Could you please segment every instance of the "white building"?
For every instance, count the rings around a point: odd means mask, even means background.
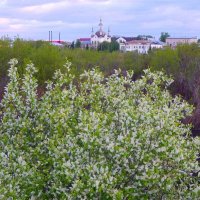
[[[150,49],[159,49],[163,48],[163,44],[159,42],[154,41],[154,42],[147,40],[133,40],[128,42],[122,43],[120,43],[120,50],[124,52],[127,52],[136,51],[141,54],[147,54]]]
[[[126,43],[127,42],[125,38],[124,37],[120,37],[117,39],[116,40],[119,44],[122,43]]]
[[[171,47],[174,48],[179,44],[188,44],[197,43],[198,41],[197,37],[187,37],[189,38],[184,37],[180,38],[175,38],[169,37],[167,38],[166,39],[166,44]]]
[[[111,42],[111,37],[109,33],[110,32],[108,29],[108,34],[106,34],[103,30],[103,26],[102,21],[100,18],[99,29],[94,35],[93,30],[92,28],[91,43],[91,45],[95,48],[97,48],[100,43],[105,42]]]
[[[164,43],[156,41],[152,41],[154,42],[151,42],[151,49],[162,49],[164,44]]]
[[[135,37],[127,37],[121,36],[119,37],[113,37],[113,41],[114,40],[120,44],[121,43],[125,43],[130,41],[138,39]]]
[[[146,40],[132,40],[132,41],[124,43],[120,43],[120,50],[126,52],[136,51],[141,54],[147,54],[150,48],[151,42]]]

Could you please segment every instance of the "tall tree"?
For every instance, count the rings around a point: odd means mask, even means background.
[[[109,49],[110,52],[117,51],[119,50],[119,43],[116,41],[111,41],[111,43],[109,45],[110,48]]]
[[[80,48],[81,47],[81,43],[79,39],[77,39],[75,44],[75,48]]]
[[[166,38],[171,36],[169,34],[168,32],[161,32],[160,41],[165,42],[166,42]]]
[[[70,48],[74,49],[75,47],[75,45],[74,41],[73,41],[70,46]]]
[[[119,46],[118,42],[114,41],[109,42],[111,43],[105,41],[104,42],[99,44],[97,49],[99,50],[97,51],[111,51],[109,52],[118,51],[119,50]]]
[[[97,48],[99,52],[100,51],[108,51],[109,49],[109,42],[103,41],[105,42],[100,43]]]

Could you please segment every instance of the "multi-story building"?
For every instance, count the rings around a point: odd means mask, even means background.
[[[163,48],[163,44],[159,42],[154,41],[152,42],[148,40],[133,40],[128,42],[122,43],[120,43],[120,50],[124,52],[135,51],[136,51],[141,54],[147,54],[150,49],[159,49]]]
[[[187,37],[189,38],[185,37],[176,38],[174,37],[170,37],[166,38],[166,44],[171,47],[173,48],[177,46],[179,44],[188,44],[197,43],[198,41],[197,37]]]
[[[126,52],[132,51],[136,51],[141,54],[147,54],[149,49],[150,49],[150,46],[151,42],[146,40],[134,40],[124,43],[120,43],[120,50]]]
[[[121,43],[125,43],[130,41],[135,40],[138,38],[136,37],[131,37],[117,36],[113,36],[111,39],[114,41],[118,42],[120,44]]]
[[[165,44],[163,42],[159,41],[152,41],[150,46],[152,50],[153,49],[162,49]]]

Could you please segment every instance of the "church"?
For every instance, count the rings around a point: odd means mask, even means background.
[[[107,33],[103,31],[103,26],[102,19],[100,19],[99,28],[99,29],[94,35],[93,27],[92,29],[91,42],[91,46],[95,48],[97,48],[100,43],[105,42],[111,42],[110,30],[108,28],[108,33],[106,34]]]

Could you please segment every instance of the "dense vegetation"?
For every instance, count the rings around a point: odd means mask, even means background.
[[[8,65],[8,61],[12,58],[17,58],[21,67],[19,73],[22,74],[25,66],[30,59],[37,67],[39,71],[36,75],[40,83],[44,83],[46,80],[51,78],[55,69],[62,66],[65,62],[66,56],[73,64],[74,74],[79,75],[86,69],[90,69],[94,66],[99,66],[103,72],[108,74],[112,72],[116,68],[120,67],[126,69],[134,67],[135,71],[137,67],[141,72],[141,66],[143,66],[143,59],[135,53],[125,54],[117,52],[108,53],[108,51],[100,51],[100,52],[93,50],[83,50],[79,48],[72,49],[64,48],[59,48],[51,45],[47,42],[37,41],[36,42],[30,41],[24,41],[19,39],[15,41],[11,47],[9,41],[0,41],[0,59],[0,63],[1,77],[7,73]]]
[[[3,90],[8,80],[7,76],[8,62],[11,58],[17,58],[19,62],[19,73],[21,77],[23,75],[26,64],[32,61],[38,69],[36,76],[39,83],[39,93],[43,92],[44,84],[46,80],[51,79],[55,70],[59,68],[63,71],[62,67],[67,57],[73,64],[72,69],[72,73],[77,77],[86,70],[91,69],[95,66],[99,66],[99,69],[107,76],[113,73],[114,69],[121,68],[125,75],[126,70],[134,70],[135,74],[133,79],[135,79],[141,75],[143,70],[149,68],[156,71],[161,70],[165,71],[168,75],[172,75],[175,80],[170,89],[173,94],[179,94],[190,103],[194,105],[196,108],[192,117],[187,117],[184,121],[185,123],[192,122],[196,128],[200,128],[200,48],[198,44],[188,45],[182,45],[175,49],[166,48],[162,50],[151,50],[148,55],[140,55],[135,52],[124,53],[118,52],[109,53],[105,48],[106,51],[84,50],[77,48],[73,49],[63,48],[59,48],[51,45],[47,42],[37,41],[25,41],[18,39],[16,39],[11,46],[9,40],[0,40],[0,83],[1,89],[0,93],[2,98]]]
[[[11,67],[8,75],[10,80],[6,88],[6,92],[0,106],[1,110],[0,137],[0,199],[97,199],[104,200],[115,199],[119,200],[126,199],[198,199],[200,195],[199,179],[196,175],[199,170],[197,159],[200,139],[190,137],[190,127],[181,123],[181,119],[192,112],[192,107],[180,98],[171,96],[167,89],[172,81],[161,72],[153,73],[149,70],[144,70],[144,76],[132,82],[133,73],[127,72],[125,77],[119,70],[106,78],[98,69],[86,71],[80,76],[78,84],[74,83],[74,77],[71,65],[68,61],[63,68],[63,74],[59,69],[55,72],[53,81],[48,81],[45,94],[39,98],[37,94],[37,80],[33,75],[38,71],[32,64],[28,64],[24,70],[24,75],[20,78],[17,67],[17,62],[14,58],[10,63]]]

